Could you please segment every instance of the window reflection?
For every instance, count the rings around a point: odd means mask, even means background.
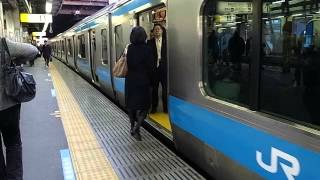
[[[263,27],[262,38],[263,41],[262,46],[263,52],[262,52],[261,93],[261,108],[266,111],[280,115],[290,119],[316,124],[320,124],[319,116],[320,118],[320,112],[318,106],[318,102],[320,102],[320,65],[319,58],[320,38],[319,40],[320,24],[319,7],[317,1],[287,1],[275,2],[264,2],[262,23]]]
[[[106,29],[102,29],[101,32],[101,37],[102,47],[101,45],[102,51],[102,58],[103,64],[108,64],[108,60],[106,59],[108,59],[107,52],[108,54],[107,50],[108,52],[107,39],[107,31]]]
[[[125,46],[123,38],[123,30],[122,25],[119,25],[115,27],[115,44],[116,54],[116,58],[119,59],[122,54],[123,50],[124,50]]]
[[[206,3],[204,11],[205,16],[204,17],[204,32],[205,36],[204,41],[204,84],[208,95],[228,101],[243,105],[249,104],[249,74],[250,62],[249,55],[252,50],[251,43],[252,11],[252,3],[243,1],[234,2],[222,1],[217,1],[211,0]]]
[[[86,58],[85,43],[85,37],[84,35],[80,35],[79,37],[78,35],[78,52],[80,57],[82,58]]]

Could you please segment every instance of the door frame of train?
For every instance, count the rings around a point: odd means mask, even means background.
[[[92,31],[95,31],[96,34],[96,29],[94,28],[89,30],[88,29],[89,35],[89,54],[90,54],[89,58],[91,74],[92,78],[92,82],[97,82],[97,77],[95,72],[96,70],[96,64],[95,60],[96,62],[95,54],[93,44],[93,39],[92,35],[93,35]],[[96,39],[95,40],[96,42]]]
[[[64,49],[65,57],[65,63],[68,64],[68,50],[67,41],[67,37],[64,37],[64,43],[65,51]]]

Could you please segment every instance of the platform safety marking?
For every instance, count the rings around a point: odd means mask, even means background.
[[[68,144],[73,166],[74,171],[74,175],[76,179],[83,180],[117,180],[119,179],[115,171],[103,150],[96,137],[91,126],[82,111],[78,103],[75,99],[72,93],[68,87],[66,83],[54,65],[52,65],[50,69],[52,76],[53,83],[59,108],[61,119],[65,132]]]
[[[52,97],[56,97],[56,94],[55,89],[51,89],[51,93]]]
[[[61,159],[62,163],[63,172],[64,176],[64,180],[76,180],[72,164],[70,156],[70,153],[68,149],[63,149],[65,150],[60,150]]]

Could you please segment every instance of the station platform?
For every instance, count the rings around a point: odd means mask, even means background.
[[[157,139],[144,129],[141,130],[142,141],[136,141],[129,133],[130,126],[127,114],[81,77],[62,63],[54,59],[49,68],[44,67],[44,59],[38,58],[33,67],[24,67],[25,71],[32,73],[37,81],[37,96],[33,101],[23,104],[21,114],[21,129],[23,148],[24,180],[31,180],[97,180],[124,179],[205,179],[201,175]]]

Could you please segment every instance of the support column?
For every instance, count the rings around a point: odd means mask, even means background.
[[[4,25],[3,16],[3,12],[2,1],[0,0],[0,37],[3,37],[4,35]]]

